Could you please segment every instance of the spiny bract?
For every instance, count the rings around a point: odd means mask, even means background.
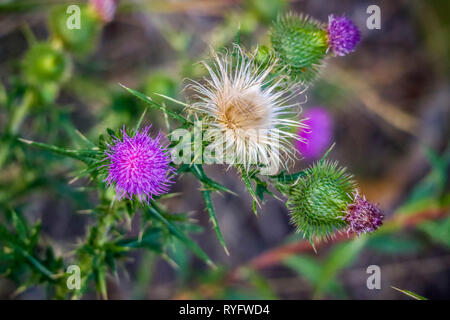
[[[328,238],[336,231],[344,228],[347,224],[343,219],[347,206],[352,200],[350,196],[355,191],[355,184],[351,176],[345,172],[345,168],[337,168],[337,162],[320,161],[305,171],[306,175],[289,187],[287,205],[290,210],[291,216],[291,220],[297,227],[298,231],[311,241],[315,238]]]
[[[280,16],[274,24],[271,30],[271,40],[273,48],[282,66],[287,68],[291,75],[291,78],[306,82],[313,80],[318,72],[327,51],[328,45],[327,34],[325,30],[325,26],[319,22],[307,16],[297,15],[291,13],[285,16]]]

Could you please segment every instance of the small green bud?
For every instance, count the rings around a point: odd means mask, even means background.
[[[46,83],[57,83],[63,81],[66,77],[70,68],[70,62],[61,50],[54,49],[49,43],[39,43],[32,46],[25,55],[23,62],[23,71],[25,79],[31,84],[40,86]]]
[[[49,21],[49,27],[54,38],[62,43],[65,49],[73,52],[77,54],[86,54],[90,52],[95,48],[100,32],[102,23],[98,19],[96,14],[92,8],[82,4],[80,7],[80,28],[69,28],[68,21],[72,16],[66,12],[68,6],[57,6],[50,12]]]
[[[332,235],[336,231],[346,227],[346,222],[344,221],[345,211],[348,204],[352,202],[351,196],[355,189],[355,184],[351,176],[345,172],[345,168],[337,168],[337,162],[331,163],[327,161],[322,161],[305,170],[306,175],[287,188],[288,200],[287,205],[290,211],[291,216],[291,220],[297,227],[298,231],[303,233],[305,237],[311,241],[315,238],[326,238]]]
[[[327,33],[324,26],[320,23],[306,16],[298,16],[293,14],[289,14],[285,16],[279,16],[277,20],[273,25],[271,31],[271,39],[272,45],[281,65],[287,69],[291,76],[292,80],[296,80],[304,82],[308,82],[314,79],[317,74],[328,49],[328,42]]]

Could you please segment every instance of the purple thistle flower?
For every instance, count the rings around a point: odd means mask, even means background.
[[[116,138],[105,153],[109,162],[107,166],[109,169],[109,174],[105,180],[109,186],[114,185],[119,200],[125,199],[131,199],[134,195],[141,201],[147,202],[155,196],[159,196],[168,192],[174,174],[175,168],[170,166],[171,158],[166,145],[161,144],[161,140],[164,136],[161,133],[154,139],[149,136],[148,132],[151,126],[149,126],[140,131],[136,131],[132,137],[128,136],[124,128],[122,129],[123,139]]]
[[[357,191],[356,191],[354,195],[354,202],[348,205],[347,208],[345,217],[343,218],[349,225],[347,231],[347,233],[353,232],[358,234],[372,232],[378,229],[382,225],[384,216],[378,206],[366,200],[365,196],[361,197]]]
[[[90,5],[92,6],[94,10],[102,21],[106,23],[107,23],[113,20],[117,7],[118,0],[89,0]]]
[[[343,56],[351,52],[353,52],[357,44],[360,40],[360,32],[353,22],[347,18],[343,16],[339,17],[334,17],[334,15],[329,15],[329,22],[327,27],[328,39],[329,44],[328,45],[329,49],[335,54],[339,56]]]
[[[333,120],[327,109],[320,107],[314,107],[307,110],[303,116],[307,119],[302,122],[309,128],[299,128],[298,134],[299,138],[296,142],[297,149],[305,159],[315,159],[321,157],[322,155],[330,145],[333,135]]]

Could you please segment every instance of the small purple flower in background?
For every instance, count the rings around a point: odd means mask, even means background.
[[[89,0],[89,3],[103,22],[107,23],[113,20],[117,7],[118,0]]]
[[[150,125],[142,130],[137,132],[131,137],[128,136],[124,127],[122,131],[123,135],[123,139],[115,139],[106,152],[108,163],[109,173],[106,179],[107,184],[115,186],[116,193],[120,201],[122,198],[130,199],[135,195],[141,201],[147,202],[155,196],[159,196],[168,192],[174,174],[175,168],[170,166],[171,159],[170,154],[166,146],[160,143],[164,136],[161,133],[154,139],[150,137],[148,132],[151,127]]]
[[[327,28],[329,48],[335,55],[342,56],[354,51],[357,44],[360,40],[360,32],[353,22],[347,18],[343,16],[339,17],[335,17],[334,15],[329,15],[329,22]]]
[[[358,234],[372,232],[378,229],[382,225],[384,216],[378,207],[378,206],[366,200],[365,196],[360,196],[358,192],[355,192],[354,197],[354,202],[348,205],[347,208],[345,217],[343,218],[348,224],[347,233],[353,232]]]
[[[315,159],[321,157],[328,147],[330,146],[333,135],[333,119],[327,110],[321,107],[314,107],[307,110],[304,114],[305,119],[302,123],[308,126],[308,128],[299,128],[298,135],[300,139],[296,142],[298,150],[305,159]]]

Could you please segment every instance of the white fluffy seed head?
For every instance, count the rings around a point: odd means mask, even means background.
[[[287,159],[292,159],[295,151],[291,144],[292,139],[299,139],[295,129],[304,126],[299,119],[300,104],[292,100],[305,91],[299,86],[287,85],[283,78],[272,74],[277,61],[273,58],[262,66],[257,66],[254,59],[254,55],[245,53],[237,45],[231,53],[219,54],[213,53],[214,60],[212,64],[202,62],[209,73],[209,78],[204,79],[204,83],[193,82],[190,86],[197,101],[187,108],[202,122],[206,129],[214,129],[222,135],[223,139],[213,142],[223,144],[225,152],[233,154],[233,164],[243,164],[248,171],[252,165],[266,164],[276,161],[284,166],[288,163]]]

